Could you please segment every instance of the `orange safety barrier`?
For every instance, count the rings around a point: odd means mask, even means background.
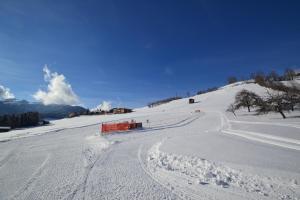
[[[131,129],[141,128],[142,127],[142,123],[138,123],[132,122],[131,123],[127,122],[124,122],[120,123],[106,124],[102,124],[101,131],[102,133],[106,133],[120,131],[127,131]]]

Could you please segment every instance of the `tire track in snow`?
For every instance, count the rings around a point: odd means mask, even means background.
[[[42,163],[36,170],[28,180],[25,185],[16,192],[10,199],[19,199],[17,198],[22,197],[23,200],[25,198],[21,196],[28,191],[30,191],[30,189],[35,183],[41,175],[47,164],[51,156],[49,155],[51,154],[47,154],[47,155],[43,162]]]

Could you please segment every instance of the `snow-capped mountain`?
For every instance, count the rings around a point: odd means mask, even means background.
[[[67,117],[69,113],[75,112],[80,113],[86,111],[86,109],[82,107],[78,106],[60,105],[54,105],[56,104],[48,105],[44,105],[40,103],[31,103],[27,101],[23,100],[10,100],[8,101],[0,101],[0,115],[9,114],[15,114],[27,112],[39,112],[42,118],[55,118],[57,119]]]

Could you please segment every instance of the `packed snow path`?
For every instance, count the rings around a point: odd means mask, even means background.
[[[274,145],[225,134],[221,132],[226,124],[218,112],[194,113],[188,112],[176,113],[154,114],[150,116],[140,116],[135,119],[145,122],[146,119],[150,119],[151,125],[143,130],[102,137],[96,134],[100,126],[92,125],[87,127],[61,130],[48,133],[43,135],[8,141],[1,143],[0,180],[0,199],[299,199],[299,176],[300,170],[299,151]],[[219,178],[214,175],[214,173],[218,174]],[[248,170],[245,166],[250,166]]]

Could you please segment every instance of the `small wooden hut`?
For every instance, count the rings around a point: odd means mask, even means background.
[[[191,104],[195,103],[195,100],[192,98],[189,99],[189,104]]]

